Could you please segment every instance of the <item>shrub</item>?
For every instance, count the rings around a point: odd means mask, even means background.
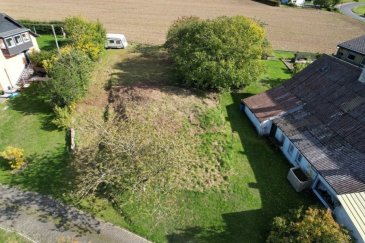
[[[79,51],[75,50],[70,51],[65,53],[58,57],[51,69],[49,71],[50,79],[47,83],[48,92],[47,93],[50,97],[52,103],[56,106],[63,107],[68,106],[82,98],[87,90],[90,79],[90,73],[92,69],[92,64],[89,58],[83,53]]]
[[[191,85],[203,89],[223,90],[233,88],[238,88],[257,80],[264,69],[260,59],[265,48],[265,31],[259,23],[251,19],[239,16],[235,17],[221,17],[211,20],[201,20],[195,17],[187,17],[177,20],[169,29],[165,46],[175,64],[177,74],[183,79],[186,85]]]
[[[269,236],[267,239],[267,243],[289,242],[308,243],[315,242],[342,243],[351,242],[351,238],[346,230],[336,223],[331,214],[330,210],[309,207],[305,211],[302,207],[296,210],[292,210],[289,214],[283,217],[275,217],[272,224],[272,228]]]
[[[28,28],[33,31],[36,30],[37,34],[52,34],[52,29],[51,25],[54,25],[55,30],[56,34],[61,35],[62,33],[62,29],[60,28],[64,26],[64,22],[62,21],[43,21],[23,20],[18,20],[21,24],[27,28]]]
[[[65,19],[65,30],[68,35],[69,40],[76,49],[83,52],[89,56],[94,61],[98,59],[104,49],[105,44],[106,40],[106,30],[99,21],[95,22],[90,22],[86,20],[81,17],[70,17]]]
[[[301,52],[296,52],[294,56],[294,61],[297,60],[304,60],[302,59],[309,61],[313,61],[319,58],[322,55],[319,53]]]
[[[313,3],[314,5],[319,6],[322,8],[326,8],[326,9],[330,10],[334,9],[334,6],[340,3],[341,0],[314,0]]]
[[[75,105],[71,104],[70,106],[66,106],[62,108],[63,107],[55,106],[54,110],[55,116],[55,117],[52,121],[52,123],[58,127],[60,129],[67,129],[72,127],[73,121],[73,117],[72,117],[75,107]]]
[[[53,59],[56,55],[56,52],[54,51],[42,51],[40,52],[32,52],[30,56],[31,62],[36,66],[40,67],[45,68],[45,62],[46,62]]]
[[[24,166],[25,162],[24,152],[22,149],[9,146],[4,150],[4,151],[0,153],[0,155],[9,165],[11,169],[19,169]]]
[[[300,72],[304,69],[310,64],[308,63],[294,63],[293,75],[294,74],[296,74]]]

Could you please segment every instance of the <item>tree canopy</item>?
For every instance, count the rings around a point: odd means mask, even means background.
[[[204,20],[194,17],[185,17],[177,20],[169,29],[165,46],[175,64],[177,74],[182,78],[186,85],[193,86],[203,89],[220,90],[235,88],[239,88],[257,80],[263,71],[263,67],[260,61],[261,57],[266,49],[268,44],[263,27],[255,20],[239,16],[234,17],[221,17],[210,20]]]
[[[46,84],[48,89],[47,92],[53,104],[61,107],[68,106],[82,98],[86,91],[90,80],[90,75],[93,66],[90,60],[83,52],[75,50],[70,50],[70,51],[59,56],[52,67],[49,71],[50,79]]]
[[[326,209],[312,208],[310,207],[307,209],[300,208],[296,210],[293,210],[288,214],[282,217],[274,217],[271,231],[266,243],[276,243],[283,242],[281,243],[292,242],[309,243],[313,242],[342,243],[351,242],[351,239],[347,231],[343,229],[340,225],[336,223],[332,216],[330,211]]]
[[[85,53],[93,60],[97,60],[101,54],[104,49],[106,38],[106,31],[102,24],[99,21],[95,22],[88,21],[80,17],[69,17],[65,19],[65,30],[72,46],[76,48],[76,49]]]

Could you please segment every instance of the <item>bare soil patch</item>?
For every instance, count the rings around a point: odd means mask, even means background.
[[[258,19],[265,24],[269,39],[275,49],[332,53],[336,50],[336,45],[340,42],[365,34],[365,24],[346,16],[336,13],[310,9],[300,9],[279,7],[274,7],[248,0],[229,0],[225,1],[215,0],[188,0],[184,1],[176,0],[165,1],[161,0],[144,1],[140,0],[128,0],[124,1],[112,0],[102,0],[98,1],[78,0],[51,1],[33,0],[25,1],[13,0],[0,2],[0,9],[14,18],[27,18],[37,20],[59,20],[70,15],[83,15],[94,20],[99,19],[106,27],[109,32],[124,32],[131,41],[152,44],[160,44],[164,42],[168,28],[174,20],[181,16],[198,16],[204,18],[210,18],[225,15],[242,15]]]

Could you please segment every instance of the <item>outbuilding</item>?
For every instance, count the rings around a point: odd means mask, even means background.
[[[332,56],[324,55],[321,58],[311,64],[305,69],[283,84],[264,93],[249,97],[243,100],[244,111],[260,135],[267,136],[274,140],[292,166],[301,170],[310,180],[310,186],[314,193],[327,208],[331,209],[337,221],[349,229],[358,242],[365,242],[365,71],[357,66]]]

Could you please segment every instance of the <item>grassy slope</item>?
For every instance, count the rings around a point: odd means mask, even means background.
[[[223,191],[211,190],[203,193],[183,191],[177,192],[178,200],[169,206],[179,211],[178,218],[165,217],[159,220],[141,212],[141,208],[146,211],[152,210],[147,202],[137,207],[130,206],[124,209],[124,217],[120,216],[113,208],[99,200],[100,207],[107,207],[96,214],[109,221],[127,228],[152,240],[158,242],[170,241],[175,242],[197,241],[214,242],[263,242],[269,228],[269,223],[275,215],[281,214],[292,208],[312,203],[312,197],[303,193],[299,194],[294,191],[286,180],[289,165],[280,152],[273,149],[264,138],[258,137],[252,126],[245,116],[239,112],[239,103],[241,98],[260,92],[277,85],[291,76],[281,61],[265,61],[267,71],[260,81],[247,87],[242,93],[225,93],[220,96],[220,105],[212,114],[219,114],[223,117],[224,129],[218,133],[205,133],[206,140],[221,141],[226,144],[222,156],[228,158],[232,174],[228,177],[229,184],[228,189]],[[157,69],[149,71],[156,73]],[[293,55],[285,52],[284,55]],[[278,55],[283,55],[281,51]]]
[[[359,6],[352,9],[353,12],[359,15],[365,15],[365,5],[361,5],[363,6]]]

